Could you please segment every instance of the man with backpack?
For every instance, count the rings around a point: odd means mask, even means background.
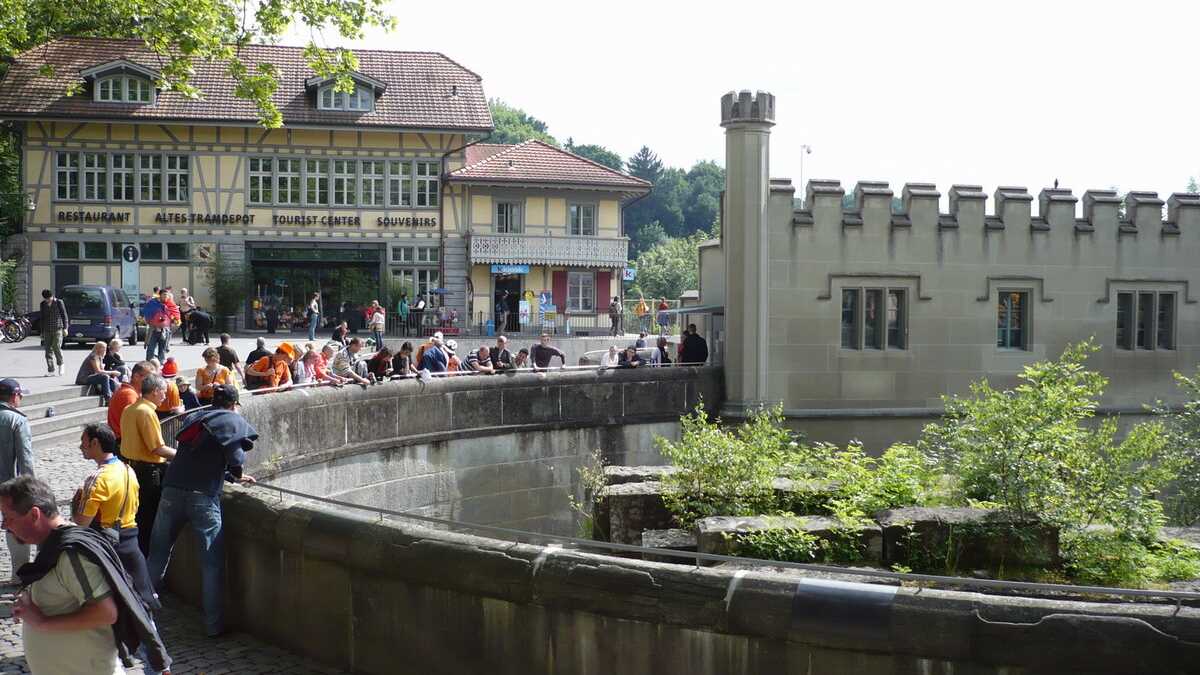
[[[161,288],[156,297],[152,297],[142,306],[141,315],[145,319],[148,329],[146,344],[146,361],[157,357],[160,363],[164,362],[169,339],[172,322],[171,314],[166,302],[169,294],[167,290]]]
[[[211,409],[190,413],[177,437],[178,450],[165,475],[161,499],[151,538],[150,575],[156,586],[162,585],[176,538],[186,524],[196,533],[200,551],[202,595],[206,634],[213,638],[225,632],[224,613],[224,539],[220,497],[225,482],[253,483],[255,479],[242,473],[246,451],[251,449],[259,434],[237,411],[238,390],[228,384],[214,387]]]

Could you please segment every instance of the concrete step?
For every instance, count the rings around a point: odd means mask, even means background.
[[[104,422],[107,417],[107,408],[95,407],[46,418],[30,419],[30,425],[32,434],[35,439],[39,439],[43,435],[67,429],[73,429],[92,422]]]
[[[30,407],[47,403],[80,397],[86,394],[87,387],[73,384],[73,378],[70,384],[66,384],[44,391],[38,391],[22,397],[22,408]],[[23,386],[30,388],[30,382],[22,382]]]
[[[31,421],[45,418],[47,408],[54,408],[56,415],[60,415],[100,407],[100,397],[94,396],[78,396],[74,398],[67,398],[34,405],[28,405],[23,401],[20,409]]]

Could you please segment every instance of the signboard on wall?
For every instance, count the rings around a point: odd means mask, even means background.
[[[636,278],[636,274],[637,270],[634,268],[625,268],[623,271],[623,281],[628,282],[633,282]]]
[[[131,300],[135,300],[139,297],[140,279],[140,247],[136,244],[123,244],[121,251],[121,288]]]
[[[530,323],[530,313],[531,309],[530,304],[528,301],[523,300],[519,302],[519,323],[522,325],[526,325]]]
[[[530,266],[526,264],[491,264],[491,274],[520,275],[525,275],[529,274]]]

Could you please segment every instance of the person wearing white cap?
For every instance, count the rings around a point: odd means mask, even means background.
[[[414,358],[414,362],[420,369],[425,352],[436,343],[441,347],[443,339],[443,335],[441,331],[436,331],[427,341],[418,346]]]
[[[452,339],[445,342],[444,350],[447,356],[446,372],[451,373],[455,373],[459,372],[461,363],[459,358],[456,355],[458,345],[456,341]]]
[[[26,415],[18,410],[21,398],[29,393],[16,379],[0,379],[0,483],[21,475],[33,476],[33,457],[30,425]],[[22,543],[6,530],[6,538],[11,561],[11,568],[14,572],[30,560],[30,547]]]

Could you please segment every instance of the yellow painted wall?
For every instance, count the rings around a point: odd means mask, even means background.
[[[84,124],[74,131],[73,139],[78,140],[107,140],[106,125],[100,124]]]
[[[565,228],[566,224],[567,210],[567,200],[560,198],[552,198],[548,200],[549,208],[549,216],[547,224],[552,228]]]
[[[598,235],[615,237],[619,235],[619,203],[615,200],[601,200],[598,205]]]
[[[51,287],[51,269],[49,265],[33,265],[31,279],[31,295],[34,305],[41,300],[41,291]]]
[[[162,266],[155,264],[140,264],[139,269],[140,280],[139,287],[141,292],[149,294],[155,285],[160,287],[164,285],[164,278]]]
[[[81,283],[90,284],[104,285],[108,283],[107,272],[107,265],[82,265],[80,273]]]
[[[473,230],[481,232],[490,230],[492,223],[492,200],[490,196],[486,195],[472,195],[471,200],[471,218]]]
[[[526,199],[525,208],[525,226],[545,226],[546,222],[546,215],[545,211],[546,205],[546,199],[539,197],[530,197]]]
[[[183,265],[165,265],[165,278],[166,284],[174,288],[177,295],[179,294],[181,288],[188,287],[190,290],[190,270],[189,266]]]
[[[47,262],[51,260],[51,255],[52,249],[51,242],[36,240],[32,242],[32,251],[31,249],[32,260],[36,262]]]
[[[473,291],[473,302],[472,307],[473,315],[470,320],[474,321],[480,312],[488,313],[492,310],[490,265],[472,265],[470,273]]]

